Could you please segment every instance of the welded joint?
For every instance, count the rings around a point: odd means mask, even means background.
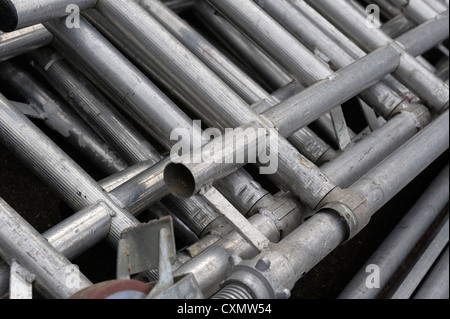
[[[411,118],[414,122],[418,131],[426,127],[431,121],[431,114],[428,108],[421,104],[413,103],[409,103],[404,101],[394,109],[390,116],[390,118],[398,114],[402,114],[407,116]],[[447,107],[443,109],[448,108],[448,102]]]
[[[344,243],[350,240],[364,228],[369,223],[371,215],[367,213],[367,199],[359,192],[346,189],[336,188],[325,198],[317,212],[324,212],[337,214],[341,219],[346,228],[347,234]]]
[[[98,203],[97,204],[104,208],[106,212],[107,212],[110,217],[115,217],[116,215],[115,209],[113,208],[104,201],[100,200],[96,202]]]
[[[231,275],[225,280],[220,285],[222,289],[228,286],[237,286],[244,290],[254,299],[288,299],[291,295],[290,290],[280,285],[270,268],[271,263],[269,259],[264,257],[257,260],[243,260],[239,257],[235,255],[230,257],[229,261],[232,267]]]
[[[275,196],[268,194],[260,199],[252,208],[250,212],[245,216],[248,218],[257,213],[269,218],[273,223],[279,233],[279,238],[281,239],[291,232],[300,225],[301,225],[304,219],[303,212],[304,209],[294,196],[288,193],[285,193],[280,196]]]

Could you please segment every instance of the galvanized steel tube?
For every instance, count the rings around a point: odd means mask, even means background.
[[[79,290],[87,287],[92,284],[89,279],[80,272],[77,277],[79,280],[77,284],[72,286],[67,282],[67,278],[72,263],[47,242],[44,238],[2,199],[0,199],[0,223],[2,226],[0,232],[0,240],[2,244],[0,247],[0,254],[4,260],[11,263],[13,259],[17,260],[22,266],[36,275],[36,280],[40,287],[50,296],[54,298],[68,298]]]
[[[0,34],[0,62],[7,60],[20,55],[28,51],[41,47],[48,45],[52,41],[53,37],[48,31],[42,24],[36,25],[21,29],[14,32]]]
[[[449,198],[449,165],[440,173],[419,199],[398,224],[357,273],[340,294],[338,298],[347,299],[370,299],[375,298],[379,294],[391,277],[408,255],[448,202]],[[366,284],[366,280],[367,276],[366,267],[372,264],[378,266],[382,275],[380,278],[380,288],[373,288],[369,289]]]
[[[395,45],[395,41],[379,29],[372,29],[366,28],[364,15],[360,15],[358,10],[348,3],[344,1],[340,2],[318,0],[320,1],[306,1],[312,6],[331,20],[366,50],[371,51],[382,46],[389,44]],[[449,90],[447,85],[424,67],[413,57],[400,47],[396,45],[396,49],[401,53],[401,57],[399,66],[393,75],[397,77],[403,84],[409,88],[427,103],[433,111],[440,113],[448,107],[449,95]]]

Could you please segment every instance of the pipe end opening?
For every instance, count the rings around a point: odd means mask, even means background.
[[[171,194],[179,198],[186,198],[190,197],[194,195],[196,191],[196,184],[195,179],[191,172],[186,166],[182,164],[171,163],[166,166],[164,173],[164,179],[166,186]]]

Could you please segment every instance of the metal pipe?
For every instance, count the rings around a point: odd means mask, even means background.
[[[410,30],[416,25],[406,18],[403,14],[399,14],[382,25],[382,30],[388,35],[393,38],[397,37]]]
[[[448,110],[437,119],[414,137],[400,149],[395,152],[348,189],[361,192],[362,196],[357,198],[353,214],[366,217],[357,219],[356,231],[349,230],[348,224],[341,219],[334,209],[324,207],[281,241],[249,261],[241,262],[224,284],[231,283],[245,289],[255,298],[289,298],[289,290],[293,288],[294,283],[341,243],[367,225],[367,217],[373,214],[424,169],[443,152],[448,148],[449,139],[448,128]],[[392,166],[400,161],[403,165],[401,170]],[[346,218],[343,211],[341,218]],[[382,182],[386,178],[386,185]],[[333,193],[328,196],[333,197]]]
[[[306,1],[313,7],[334,22],[367,51],[371,51],[381,46],[388,44],[394,45],[401,55],[399,66],[393,75],[427,103],[434,112],[439,113],[448,108],[449,92],[448,86],[418,62],[409,54],[395,43],[395,41],[379,29],[372,29],[366,28],[365,21],[365,17],[359,14],[358,10],[346,2],[320,1]]]
[[[418,124],[418,117],[411,113],[405,112],[395,116],[385,124],[357,143],[351,146],[331,161],[319,167],[321,170],[342,188],[348,187],[356,181],[377,164],[415,135],[420,127]]]
[[[123,229],[138,224],[137,219],[117,206],[96,182],[46,136],[28,119],[13,106],[4,96],[0,94],[0,135],[2,142],[23,160],[28,165],[33,168],[36,174],[49,183],[58,195],[64,198],[65,202],[75,210],[78,211],[91,204],[103,201],[112,209],[115,214],[112,223],[108,239],[115,243],[119,241],[120,234]]]
[[[194,56],[177,41],[142,8],[132,3],[117,0],[106,2],[102,1],[98,2],[96,9],[100,11],[111,23],[123,28],[120,20],[126,20],[126,30],[133,30],[133,36],[136,47],[141,48],[143,54],[147,55],[151,59],[157,59],[160,65],[170,69],[165,71],[194,99],[199,102],[195,112],[201,111],[203,119],[209,124],[220,128],[237,127],[242,124],[257,122],[264,125],[264,120],[251,110],[247,104],[221,81]],[[285,153],[280,152],[279,169],[272,177],[282,185],[296,185],[291,187],[301,197],[312,206],[317,203],[317,199],[329,191],[332,185],[325,185],[328,181],[321,178],[319,172],[301,167],[291,168],[293,158],[303,157],[290,145],[279,145],[284,148]],[[301,178],[297,179],[292,178],[297,174],[316,175],[316,178],[311,179],[317,186],[309,190],[305,190]],[[148,28],[159,30],[151,33],[145,32]],[[278,143],[289,144],[284,140],[279,138]],[[185,67],[190,64],[190,68]]]
[[[282,66],[295,77],[298,81],[306,86],[313,84],[318,81],[325,79],[333,74],[331,70],[323,61],[319,59],[276,22],[267,15],[264,11],[251,1],[227,1],[207,0],[213,6],[235,25],[243,31],[254,41],[263,48]],[[288,46],[284,45],[287,43],[291,44]]]
[[[151,0],[141,0],[139,4],[148,11],[176,37],[180,41],[227,83],[231,88],[249,103],[254,103],[264,99],[267,103],[275,99],[270,94],[250,78],[246,73],[242,71],[236,66],[225,56],[196,31],[159,1]],[[305,140],[305,132],[299,132],[295,138],[298,144]],[[272,104],[277,104],[278,100],[272,102]]]
[[[361,49],[352,47],[347,49],[353,49],[353,53],[347,53],[344,47],[340,48],[322,29],[325,26],[316,26],[317,22],[308,19],[308,14],[311,15],[312,8],[306,9],[306,4],[295,0],[292,5],[286,1],[255,1],[268,13],[313,51],[320,51],[320,54],[324,54],[333,69],[338,69],[346,66],[354,62],[356,58],[361,58],[366,55]],[[406,103],[405,98],[412,100],[412,93],[410,92],[388,74],[383,81],[366,90],[359,96],[372,105],[386,118],[391,115],[394,110],[399,104]],[[431,24],[431,29],[440,30],[436,35],[432,32],[427,32],[422,26],[412,32],[416,38],[412,39],[406,39],[406,41],[421,44],[425,41],[419,41],[418,37],[429,40],[430,45],[424,45],[425,49],[429,48],[440,42],[442,38],[448,37],[448,16],[447,19],[439,20]],[[399,96],[385,85],[387,82],[391,88],[399,92]],[[420,55],[416,52],[409,52],[414,55]],[[385,96],[390,96],[390,99],[386,99]]]
[[[446,13],[436,17],[436,18],[426,22],[420,25],[414,29],[407,32],[396,38],[396,41],[402,44],[403,48],[410,54],[413,56],[419,56],[443,41],[448,38],[449,34],[449,15],[448,10]],[[414,40],[417,36],[416,32],[420,30],[421,37],[421,41],[416,41]]]
[[[393,289],[390,296],[391,299],[409,299],[425,277],[428,272],[443,250],[448,246],[449,238],[449,224],[448,215],[447,213],[445,223],[442,224],[440,229],[430,243],[423,253],[419,258],[405,278],[400,282],[398,286]]]
[[[48,295],[54,298],[67,298],[79,290],[87,287],[93,284],[80,271],[78,274],[78,282],[72,286],[67,281],[68,272],[75,266],[66,258],[64,257],[52,246],[30,225],[2,199],[0,199],[0,223],[2,227],[0,231],[0,237],[2,244],[0,248],[0,254],[4,260],[11,263],[13,259],[17,260],[21,265],[36,275],[36,281]]]
[[[16,63],[8,61],[0,64],[0,78],[12,91],[16,92],[30,103],[44,120],[47,126],[56,131],[65,138],[69,143],[83,154],[88,159],[95,159],[94,164],[105,173],[111,174],[124,169],[127,165],[124,159],[118,154],[82,121],[78,116],[63,100],[39,83],[37,79],[26,70]]]
[[[49,48],[43,48],[30,53],[35,68],[49,80],[49,82],[58,92],[78,113],[105,140],[127,160],[127,162],[132,164],[144,161],[150,161],[154,164],[160,160],[160,156],[154,147],[134,128],[130,124],[105,98],[84,76],[70,68],[60,55]]]
[[[240,60],[261,75],[271,88],[276,89],[284,87],[293,81],[293,78],[275,62],[262,50],[230,23],[205,1],[197,0],[194,7],[196,13],[207,28],[216,35],[218,39],[222,41]]]
[[[218,137],[198,150],[195,150],[191,153],[181,156],[178,160],[172,159],[172,163],[168,164],[164,171],[164,181],[169,191],[175,196],[182,198],[190,197],[199,192],[202,188],[216,180],[228,175],[246,163],[256,163],[260,152],[267,150],[259,145],[266,136],[267,132],[264,128],[255,126],[248,125],[239,127],[234,130],[231,135],[226,135]]]
[[[165,6],[166,6],[175,12],[180,13],[178,12],[182,12],[188,9],[191,9],[194,5],[195,0],[164,0],[163,2]]]
[[[381,79],[387,74],[395,70],[398,65],[399,55],[396,49],[390,46],[388,46],[375,51],[358,61],[336,72],[334,76],[326,80],[319,82],[297,95],[282,102],[264,113],[265,117],[269,118],[273,125],[279,130],[282,135],[288,136],[300,128],[310,123],[333,108],[354,96],[364,89],[369,87]]]
[[[316,104],[322,103],[323,107],[331,108],[337,103],[343,102],[358,90],[366,79],[356,80],[358,72],[361,72],[361,77],[367,77],[367,73],[374,77],[374,81],[366,84],[368,86],[381,78],[387,73],[395,68],[396,64],[388,64],[389,61],[395,61],[396,55],[396,50],[388,46],[387,48],[376,51],[364,59],[336,73],[338,81],[323,81],[299,94],[307,98],[301,100],[297,95],[264,113],[283,135],[287,135],[308,124],[327,111],[322,109],[316,105],[312,106],[305,111],[299,111],[296,106],[306,107],[306,102],[312,101],[314,97],[318,97]],[[186,174],[181,175],[180,166],[176,165],[168,166],[165,172],[165,179],[170,191],[175,195],[190,196],[195,193],[206,184],[211,181],[212,176],[223,176],[217,172],[223,173],[226,169],[228,174],[232,170],[236,169],[239,163],[228,164],[229,168],[226,168],[223,160],[216,161],[223,164],[217,166],[201,164],[185,166],[182,171]],[[186,189],[176,189],[168,185],[181,186],[175,181],[182,175]],[[325,100],[322,94],[318,93],[315,89],[316,87],[321,92],[331,93],[331,100]],[[289,130],[289,126],[280,126],[283,121],[299,126]],[[348,78],[350,82],[357,83],[357,88],[354,88],[344,80]],[[312,115],[309,123],[305,114]],[[216,149],[216,146],[210,145],[208,149]],[[339,94],[345,95],[341,101]],[[339,86],[336,90],[332,86]],[[293,180],[292,183],[298,183],[298,181]],[[221,152],[224,157],[228,155]],[[314,113],[322,110],[322,113]],[[349,89],[350,93],[344,91]],[[191,159],[193,154],[189,154]],[[368,61],[367,65],[364,63]]]
[[[439,259],[433,267],[432,269],[413,296],[414,299],[449,299],[449,280],[448,282],[449,274],[449,248],[447,247],[444,252],[439,258]]]
[[[61,17],[65,17],[74,12],[78,13],[83,10],[95,6],[96,0],[79,0],[75,1],[69,0],[39,0],[30,2],[25,0],[1,0],[0,5],[0,30],[8,32],[27,27]]]
[[[139,4],[145,9],[172,34],[213,71],[221,77],[224,82],[249,103],[264,99],[270,98],[270,95],[263,89],[241,69],[236,66],[232,61],[218,50],[198,32],[187,24],[179,17],[162,3],[154,0],[139,0]]]
[[[357,191],[363,194],[366,201],[366,211],[372,214],[385,204],[390,197],[405,186],[426,167],[443,152],[448,148],[449,141],[448,116],[448,111],[445,112],[415,136],[408,142],[373,169],[348,189]],[[383,189],[383,195],[380,196],[379,189]],[[396,164],[402,162],[402,167]],[[396,175],[391,173],[396,171]],[[401,180],[397,176],[402,176]]]
[[[77,56],[99,74],[110,73],[116,73],[116,77],[108,78],[112,83],[103,83],[108,87],[126,96],[126,102],[143,110],[137,114],[145,113],[142,118],[147,122],[145,126],[155,138],[168,148],[177,142],[169,139],[171,131],[176,128],[186,129],[191,133],[193,122],[183,113],[166,97],[146,78],[112,46],[106,42],[104,38],[82,18],[80,30],[73,31],[67,30],[63,25],[53,26],[59,30],[57,34],[67,47],[77,44],[78,49],[71,53],[87,53]],[[163,170],[167,162],[162,162],[132,179],[110,193],[120,206],[128,209],[135,214],[154,202],[169,194],[163,182]],[[88,46],[96,43],[106,51],[99,55],[94,48]],[[84,38],[88,38],[92,40],[89,45],[85,45]],[[163,129],[154,133],[153,128]],[[152,98],[150,94],[156,94],[157,98]],[[135,77],[142,80],[134,82]],[[110,63],[111,60],[116,61],[114,65]],[[123,74],[129,74],[129,77],[123,77]],[[156,109],[157,116],[152,115]],[[104,60],[105,55],[111,58]],[[147,127],[152,123],[151,130]],[[130,90],[135,93],[129,95]],[[102,77],[101,82],[106,79]]]
[[[80,28],[72,29],[65,28],[64,19],[54,20],[44,24],[66,47],[77,46],[77,51],[75,52],[84,65],[99,74],[109,74],[98,78],[100,82],[114,90],[113,94],[128,107],[147,124],[145,128],[163,145],[168,148],[175,143],[168,140],[173,127],[188,128],[187,124],[192,122],[185,114],[146,77],[111,44],[87,22],[81,16],[80,23]],[[85,42],[84,39],[91,39]]]
[[[43,233],[42,236],[52,246],[67,259],[72,260],[82,252],[92,247],[103,239],[107,237],[111,224],[112,214],[108,206],[103,203],[93,205],[89,206],[65,219],[65,220]],[[0,261],[0,295],[7,293],[9,280],[10,270],[8,263],[4,261]]]
[[[207,298],[214,294],[219,288],[220,282],[225,279],[232,266],[229,261],[230,257],[236,255],[244,259],[253,257],[257,252],[254,247],[249,244],[238,232],[234,230],[210,247],[199,254],[194,258],[189,258],[175,267],[174,276],[190,273],[194,275],[204,296]],[[275,242],[279,241],[279,232],[272,223],[266,223],[271,218],[258,214],[252,216],[247,220],[271,241]],[[209,261],[214,261],[213,264]]]
[[[112,143],[118,151],[123,153],[131,164],[146,161],[147,169],[160,161],[162,157],[153,146],[148,143],[143,136],[134,129],[105,99],[82,75],[73,71],[62,61],[62,57],[48,49],[46,50],[42,49],[31,54],[35,62],[35,66],[45,75],[53,79],[52,83],[65,98],[76,108],[84,108],[80,111],[92,126],[97,129],[104,138]],[[186,209],[186,205],[194,209],[197,218],[203,218],[209,222],[217,216],[209,207],[206,202],[196,196],[192,198],[182,200],[177,202],[181,208],[180,213],[191,215],[191,211]],[[115,184],[124,178],[114,177]],[[144,166],[139,164],[140,172],[144,171]],[[194,223],[190,222],[189,225],[197,227]],[[40,69],[37,64],[41,65]]]
[[[420,24],[428,20],[435,18],[437,14],[436,10],[426,2],[421,0],[412,0],[408,1],[402,0],[388,0],[390,3],[398,8],[410,19],[416,23]]]
[[[5,61],[12,58],[34,49],[48,45],[54,37],[47,31],[43,25],[39,24],[33,26],[21,29],[14,32],[0,34],[0,62]]]
[[[390,234],[377,249],[351,280],[340,294],[338,298],[347,299],[371,299],[376,297],[386,285],[394,273],[405,259],[448,202],[449,198],[449,167],[447,165],[425,191],[419,199],[397,225]],[[366,269],[368,265],[375,265],[379,267],[381,275],[378,288],[371,288],[367,287],[366,282],[367,274]]]

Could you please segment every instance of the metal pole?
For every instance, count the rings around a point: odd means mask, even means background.
[[[0,232],[0,240],[2,244],[0,248],[0,254],[7,262],[11,263],[12,259],[16,260],[24,267],[36,275],[36,280],[40,287],[50,296],[54,298],[67,298],[79,290],[89,286],[92,284],[80,271],[77,275],[78,282],[72,286],[66,279],[74,265],[69,260],[64,257],[52,246],[30,225],[2,199],[0,199],[0,223],[2,226]]]
[[[78,0],[74,1],[70,0],[39,0],[31,2],[26,0],[1,0],[0,5],[2,9],[0,12],[0,30],[7,32],[12,31],[57,18],[67,16],[75,10],[78,12],[91,7],[95,5],[96,0]]]
[[[282,1],[256,1],[260,6],[300,40],[312,50],[319,50],[330,60],[331,66],[335,69],[341,68],[355,62],[355,58],[361,58],[366,54],[360,49],[356,49],[350,54],[338,45],[321,30],[313,21],[308,19],[307,13],[311,13],[311,9],[304,9],[307,5],[304,3],[295,2],[297,8],[284,0]],[[389,75],[382,81],[389,81],[389,85],[401,94],[397,94],[390,89],[382,82],[377,83],[372,87],[359,94],[365,101],[369,103],[387,119],[397,107],[401,107],[408,103],[405,97],[411,98],[412,93],[405,91],[398,82]],[[448,36],[448,16],[445,16],[440,19],[438,19],[418,28],[411,32],[416,38],[402,38],[396,39],[406,46],[405,49],[411,54],[415,56],[434,46]],[[409,43],[420,44],[420,51],[409,45]],[[390,99],[386,99],[385,96],[390,96]],[[416,37],[420,36],[421,41]],[[305,11],[304,15],[301,11]]]
[[[12,150],[44,180],[51,185],[58,195],[65,199],[65,202],[77,211],[82,209],[87,206],[100,201],[104,201],[111,209],[115,215],[113,219],[108,239],[115,243],[119,241],[120,234],[123,229],[136,225],[139,222],[132,215],[118,207],[95,181],[46,136],[42,134],[38,128],[28,119],[14,108],[4,96],[0,94],[0,136],[3,143]]]
[[[412,0],[408,1],[402,0],[388,0],[392,5],[398,8],[410,19],[416,23],[420,24],[428,20],[435,18],[438,12],[430,5],[426,2],[421,0]],[[444,11],[449,9],[444,7]]]
[[[59,54],[49,48],[44,48],[30,52],[30,54],[35,68],[49,80],[49,82],[58,92],[78,113],[104,139],[131,164],[149,160],[154,164],[160,160],[160,156],[156,150],[105,98],[84,76],[70,68]]]
[[[264,81],[273,89],[278,89],[284,87],[293,81],[293,78],[285,71],[270,57],[247,37],[230,23],[222,16],[217,14],[215,9],[209,5],[205,0],[197,0],[194,7],[196,13],[207,28],[213,32],[224,45],[229,48],[240,61],[244,63],[263,77]]]
[[[448,86],[418,62],[409,54],[395,43],[395,41],[379,29],[370,29],[366,27],[364,15],[359,14],[358,10],[348,3],[344,1],[306,1],[318,11],[334,22],[362,47],[369,52],[381,46],[388,44],[394,45],[401,55],[399,66],[393,75],[427,103],[434,112],[439,113],[448,108],[449,92]]]
[[[142,8],[132,3],[114,0],[106,2],[99,2],[96,8],[113,24],[120,28],[125,27],[119,22],[124,19],[127,21],[125,28],[132,30],[134,41],[137,47],[141,48],[145,46],[146,50],[141,51],[152,59],[157,59],[160,65],[171,69],[166,71],[175,82],[182,82],[181,87],[189,87],[185,94],[190,94],[192,98],[198,101],[196,112],[201,111],[202,115],[207,123],[220,128],[233,127],[257,121],[263,125],[264,121],[254,112],[250,110],[248,105],[238,96],[233,92],[196,58],[177,41]],[[278,176],[281,184],[288,185],[296,182],[292,188],[311,205],[315,205],[317,198],[328,192],[331,185],[324,186],[324,179],[319,177],[309,180],[322,184],[312,188],[312,192],[305,190],[300,178],[293,181],[292,175],[303,174],[304,167],[297,167],[295,173],[289,166],[295,158],[303,157],[290,145],[280,138],[280,149],[284,146],[284,153],[280,152],[279,171],[273,176]],[[145,32],[149,27],[156,31],[151,33]],[[312,174],[320,174],[315,169]],[[309,169],[306,175],[312,175]],[[303,192],[297,191],[303,188]],[[187,69],[186,65],[191,65]],[[208,113],[208,117],[203,116]]]
[[[341,211],[341,219],[334,208],[323,208],[285,238],[271,248],[249,261],[241,262],[225,283],[225,289],[227,282],[238,291],[247,290],[253,298],[289,298],[289,290],[293,288],[294,283],[341,243],[350,238],[367,224],[367,218],[373,214],[424,169],[443,152],[448,148],[449,139],[448,128],[448,110],[437,119],[414,137],[400,149],[395,152],[348,189],[361,192],[361,196],[356,198],[356,208],[353,212],[358,220],[353,231],[347,222],[342,223],[348,210]],[[402,169],[398,169],[398,165],[394,167],[400,160]]]
[[[85,156],[86,159],[96,159],[93,163],[106,174],[111,174],[124,169],[128,166],[123,158],[109,145],[96,134],[62,99],[42,85],[41,83],[24,68],[17,64],[7,61],[0,64],[0,78],[5,84],[9,88],[31,103],[31,108],[37,112],[39,117],[43,119],[47,126],[59,133],[63,137],[76,149]]]
[[[449,198],[449,165],[440,173],[419,199],[389,235],[361,268],[340,294],[338,298],[347,299],[371,299],[377,296],[417,243],[448,202]],[[368,265],[376,265],[380,270],[380,284],[379,288],[369,288],[366,284],[366,279],[368,275],[366,269]]]
[[[427,273],[449,242],[449,226],[448,213],[446,217],[446,222],[441,225],[441,229],[437,233],[427,248],[419,258],[405,278],[400,282],[398,286],[393,289],[390,296],[391,299],[409,299],[425,277]]]

